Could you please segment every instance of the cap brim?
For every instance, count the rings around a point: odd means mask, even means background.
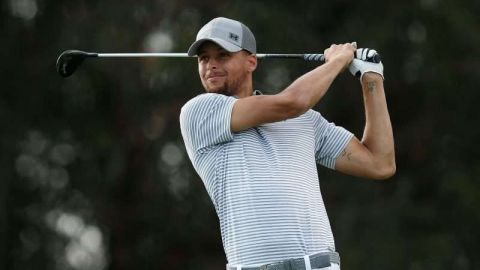
[[[242,50],[242,48],[238,46],[228,42],[222,39],[214,38],[206,38],[195,41],[188,50],[188,55],[191,56],[196,56],[201,45],[203,45],[205,42],[210,41],[215,43],[224,49],[230,52],[237,52]]]

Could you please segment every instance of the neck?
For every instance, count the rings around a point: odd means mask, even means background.
[[[234,94],[237,98],[244,98],[252,95],[253,93],[253,88],[252,77],[250,76],[248,76],[245,80],[240,87],[237,88]]]

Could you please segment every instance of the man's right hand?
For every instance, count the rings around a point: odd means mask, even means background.
[[[341,62],[344,68],[344,69],[348,67],[353,60],[354,58],[356,47],[356,42],[351,42],[353,43],[337,44],[333,44],[328,48],[324,51],[325,58],[325,62],[327,63],[333,61],[337,61]]]

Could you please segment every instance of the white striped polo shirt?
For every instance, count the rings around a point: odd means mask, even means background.
[[[318,112],[311,110],[296,118],[278,122],[265,124],[236,133],[232,133],[230,127],[231,114],[236,98],[219,94],[207,93],[193,98],[182,107],[180,118],[181,131],[189,158],[202,180],[218,214],[223,244],[229,265],[258,266],[264,264],[321,252],[335,250],[334,240],[320,190],[316,162],[330,168],[334,168],[335,160],[351,139],[354,134],[325,120]]]

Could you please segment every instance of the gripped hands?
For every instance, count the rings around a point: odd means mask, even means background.
[[[348,67],[350,65],[354,58],[355,50],[357,49],[356,45],[356,41],[351,43],[337,44],[333,44],[328,48],[324,51],[325,59],[325,63],[327,63],[337,61],[343,65],[342,71]]]

